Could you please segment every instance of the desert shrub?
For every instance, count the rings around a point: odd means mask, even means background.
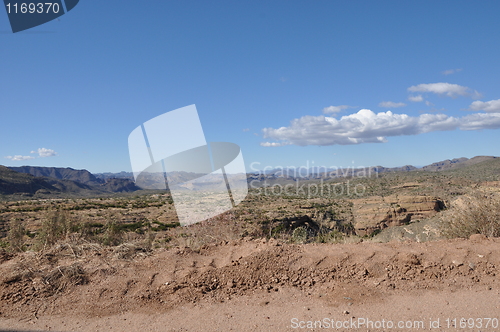
[[[43,277],[44,284],[48,286],[49,290],[53,293],[61,292],[67,289],[67,288],[71,288],[77,285],[81,285],[86,283],[88,278],[84,270],[77,262],[73,264],[68,266],[58,266],[53,270]]]
[[[129,232],[135,232],[142,233],[142,232],[141,228],[145,226],[143,222],[141,221],[138,222],[128,223],[117,224],[116,227],[117,227],[119,231]]]
[[[298,227],[293,230],[291,237],[291,242],[296,243],[304,243],[307,241],[308,233],[306,228],[304,227]]]
[[[123,235],[123,231],[119,226],[114,220],[110,220],[105,224],[105,229],[101,237],[100,238],[100,242],[105,245],[111,246],[118,245],[122,242]]]
[[[69,211],[53,210],[47,213],[42,219],[42,226],[36,237],[37,241],[36,245],[35,245],[38,249],[55,244],[58,241],[66,238],[71,232],[76,230],[75,223],[71,219],[68,212]]]
[[[151,223],[158,225],[151,228],[154,231],[164,231],[170,229],[168,228],[172,228],[180,226],[180,222],[164,223],[160,222],[156,220],[155,220]]]
[[[270,229],[270,237],[277,237],[278,235],[282,235],[282,233],[287,233],[288,236],[289,234],[287,231],[287,227],[282,223],[281,223],[276,226]]]
[[[188,247],[194,250],[198,250],[207,244],[226,242],[237,240],[250,235],[245,228],[243,223],[238,223],[235,219],[233,213],[225,213],[208,220],[187,226],[172,228],[169,232],[169,237],[172,237],[168,244],[173,246]]]
[[[339,243],[343,241],[345,239],[346,235],[343,233],[337,230],[332,230],[334,231],[326,232],[319,232],[315,239],[315,242],[322,243]]]
[[[480,193],[461,197],[454,201],[450,209],[444,212],[441,218],[441,226],[440,230],[442,235],[449,238],[464,237],[468,237],[473,234],[482,234],[491,237],[500,237],[500,199],[499,195]]]
[[[7,237],[7,242],[10,250],[15,252],[24,251],[25,249],[25,240],[24,238],[27,232],[24,226],[22,221],[18,219],[13,219],[9,224],[9,229]]]

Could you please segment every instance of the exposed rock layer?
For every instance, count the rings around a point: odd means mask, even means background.
[[[399,196],[394,195],[386,197],[376,196],[353,200],[354,205],[353,208],[354,226],[356,234],[361,236],[365,235],[369,235],[376,231],[392,226],[397,226],[409,223],[409,222],[424,219],[431,217],[444,208],[444,204],[439,198],[430,196]]]

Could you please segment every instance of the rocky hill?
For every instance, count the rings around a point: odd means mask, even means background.
[[[469,159],[467,158],[457,158],[450,160],[446,160],[438,162],[433,163],[429,165],[422,167],[422,170],[427,171],[440,171],[469,166],[498,158],[493,156],[477,156]]]
[[[57,195],[55,196],[65,195],[88,196],[99,195],[104,193],[129,192],[140,190],[130,179],[115,179],[111,178],[105,180],[96,178],[93,174],[85,170],[76,170],[69,168],[41,167],[21,166],[23,167],[10,167],[0,166],[0,195],[7,195],[34,196],[40,198]]]
[[[428,172],[432,172],[447,171],[464,168],[489,161],[499,160],[499,157],[491,156],[477,156],[472,158],[458,158],[436,162],[419,168],[412,165],[407,165],[399,167],[394,167],[374,166],[359,168],[354,167],[338,168],[329,168],[329,169],[313,167],[309,169],[303,168],[290,168],[276,169],[248,174],[248,180],[254,187],[263,186],[271,186],[277,184],[285,184],[289,182],[293,183],[299,180],[328,180],[337,178],[364,177],[379,174],[405,172],[403,173],[419,172],[423,171]]]
[[[93,174],[86,170],[77,170],[69,168],[26,166],[19,167],[3,167],[3,171],[0,175],[0,194],[6,195],[16,193],[35,194],[39,189],[44,194],[55,193],[81,194],[83,192],[90,195],[105,192],[129,192],[142,189],[134,183],[133,173],[129,172]],[[247,174],[247,182],[251,188],[265,187],[279,184],[284,185],[301,181],[329,180],[339,178],[360,177],[372,177],[368,175],[400,173],[411,174],[419,172],[466,171],[470,170],[470,166],[474,166],[474,170],[486,167],[485,171],[490,172],[492,167],[495,171],[499,167],[488,163],[496,163],[500,158],[492,156],[478,156],[471,158],[458,158],[436,162],[420,168],[410,165],[389,168],[381,166],[375,166],[363,168],[327,169],[306,169],[294,168],[278,169],[259,173]],[[198,174],[182,172],[175,172],[169,176],[176,182],[188,181],[199,176]],[[146,188],[157,180],[149,174],[143,173],[141,179]]]
[[[30,174],[20,173],[3,166],[0,166],[0,195],[14,195],[24,197],[32,197],[43,198],[55,196],[61,196],[72,195],[87,196],[97,194],[101,194],[107,190],[104,190],[74,181],[68,180],[60,180],[55,178],[45,177],[36,177]]]
[[[99,187],[107,191],[114,192],[131,192],[136,191],[142,189],[137,186],[136,186],[134,182],[129,179],[121,178],[109,178],[108,180]]]
[[[86,170],[77,170],[70,168],[47,167],[29,166],[23,166],[19,167],[9,167],[10,169],[20,173],[30,174],[36,177],[48,177],[57,179],[62,180],[69,180],[77,182],[88,185],[94,186],[99,185],[105,183],[105,181],[101,179],[96,178],[93,174]]]
[[[122,171],[123,172],[115,173],[108,172],[102,173],[96,173],[92,174],[98,179],[101,180],[105,180],[113,178],[122,179],[128,179],[133,180],[134,178],[134,176],[132,172],[128,172]]]
[[[52,184],[48,183],[45,179],[41,178],[34,177],[33,175],[16,172],[4,166],[0,166],[0,195],[9,195],[18,193],[22,193],[30,195],[36,194],[35,193],[40,190],[47,190],[45,191],[57,190]]]

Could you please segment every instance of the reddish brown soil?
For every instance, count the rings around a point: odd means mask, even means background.
[[[264,331],[323,330],[328,328],[294,328],[299,325],[307,327],[308,321],[369,319],[373,321],[424,321],[424,328],[400,329],[380,329],[363,326],[335,329],[360,331],[375,330],[430,330],[430,321],[440,319],[438,331],[456,331],[444,321],[448,318],[500,318],[500,239],[486,239],[480,235],[468,240],[453,240],[422,243],[408,242],[385,243],[281,245],[274,241],[248,240],[203,247],[198,253],[187,249],[158,250],[148,255],[122,247],[121,251],[99,250],[92,248],[62,246],[46,254],[26,253],[14,256],[3,253],[0,257],[0,329],[79,331]],[[500,331],[500,327],[478,328],[477,320],[472,327],[458,330]]]

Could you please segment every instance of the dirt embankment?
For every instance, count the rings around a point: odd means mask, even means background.
[[[448,304],[461,296],[466,298],[457,302],[457,306],[466,303],[468,291],[482,296],[473,300],[500,313],[499,291],[500,287],[500,239],[487,239],[478,235],[469,240],[455,240],[420,243],[413,242],[291,245],[271,241],[247,239],[230,243],[206,246],[198,252],[177,248],[150,253],[136,252],[133,247],[123,246],[114,250],[104,250],[97,247],[62,245],[44,254],[29,253],[13,256],[3,253],[0,258],[0,327],[71,330],[106,330],[105,326],[128,330],[131,317],[146,324],[143,330],[164,330],[159,322],[167,316],[172,331],[195,330],[193,318],[207,330],[225,329],[221,322],[231,323],[231,317],[238,317],[247,312],[248,325],[241,317],[238,322],[240,330],[259,330],[273,326],[272,330],[293,330],[289,315],[301,315],[322,308],[317,314],[352,316],[353,312],[382,315],[384,306],[391,307],[391,297],[399,297],[402,302],[409,301],[408,308],[424,299],[431,302],[420,304],[422,310],[444,299],[437,294],[448,294]],[[214,319],[223,313],[216,308],[235,311],[214,325],[204,325],[202,320]],[[408,317],[409,313],[395,310],[393,314]],[[197,317],[204,313],[211,312],[212,317]]]

